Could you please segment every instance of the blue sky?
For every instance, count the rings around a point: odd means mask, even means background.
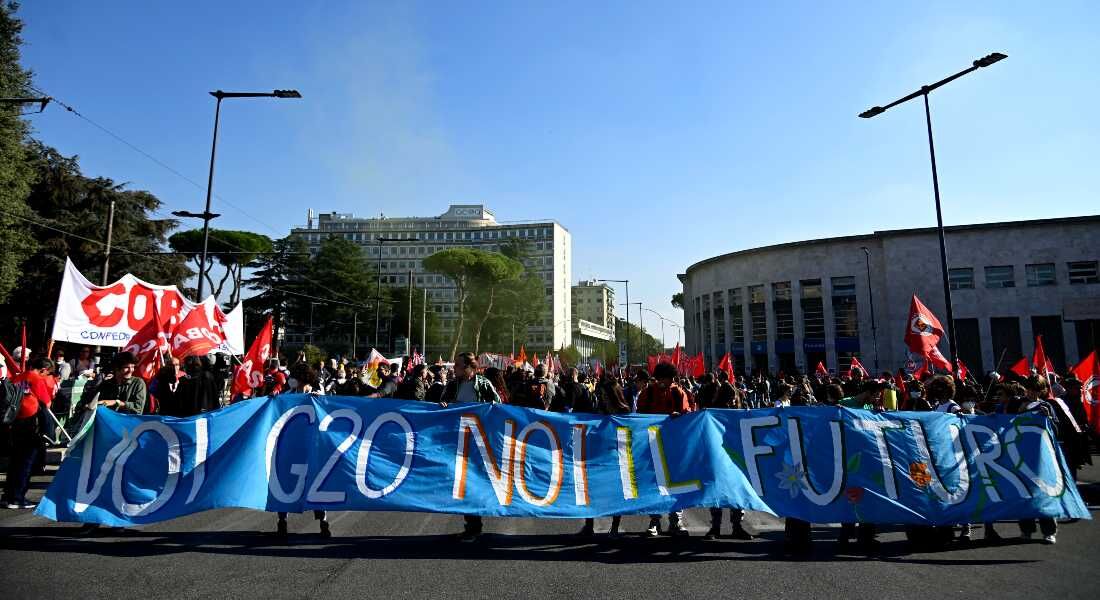
[[[223,106],[215,184],[218,227],[249,229],[277,237],[304,223],[307,208],[370,215],[434,215],[451,203],[485,203],[503,220],[555,218],[573,233],[574,277],[630,278],[632,299],[681,322],[668,300],[680,288],[675,275],[697,260],[730,251],[780,242],[935,224],[922,106],[916,101],[868,121],[855,115],[965,67],[975,58],[1000,50],[1010,58],[951,84],[931,97],[946,224],[1094,214],[1097,210],[1100,79],[1094,69],[1100,50],[1100,4],[1093,2],[891,2],[336,2],[185,2],[51,0],[24,3],[24,60],[41,88],[201,184],[205,184],[214,105],[208,90],[300,89],[302,101],[227,101]],[[84,170],[152,191],[171,209],[201,210],[205,192],[54,105],[32,120],[38,136],[64,153],[80,155]]]

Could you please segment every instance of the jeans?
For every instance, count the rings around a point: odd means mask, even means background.
[[[5,499],[10,503],[17,503],[26,502],[26,494],[29,487],[33,466],[41,448],[39,436],[39,423],[37,415],[22,419],[18,419],[12,423],[10,432],[11,448],[4,492]]]

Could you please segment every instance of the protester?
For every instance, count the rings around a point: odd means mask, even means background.
[[[26,496],[35,463],[44,448],[40,434],[39,412],[49,410],[54,393],[50,373],[54,367],[52,361],[44,357],[29,360],[28,369],[22,386],[23,393],[15,420],[11,424],[9,437],[10,449],[2,504],[10,509],[33,509],[37,505],[28,500]],[[13,385],[8,388],[8,392],[14,393],[18,386]]]
[[[395,398],[409,400],[425,400],[427,396],[429,385],[427,378],[427,367],[423,364],[418,364],[413,366],[396,389],[394,396]]]
[[[137,360],[131,352],[119,352],[112,359],[112,373],[107,375],[99,382],[87,406],[94,409],[98,405],[118,412],[138,415],[143,414],[147,398],[147,390],[145,382],[138,377],[134,376]]]
[[[490,381],[501,400],[505,404],[510,404],[509,392],[502,372],[497,368],[491,367],[484,370],[484,376]]]
[[[295,363],[292,375],[297,383],[296,388],[290,389],[288,393],[323,394],[321,382],[316,372],[305,362]],[[314,517],[319,524],[321,538],[332,538],[326,510],[313,510]],[[276,536],[285,539],[288,535],[287,513],[279,511],[277,515],[277,523]]]
[[[445,407],[450,402],[464,402],[499,403],[500,399],[492,384],[481,375],[477,373],[478,365],[476,356],[470,352],[465,352],[458,355],[455,359],[455,378],[447,386],[442,395],[440,404]],[[472,515],[464,516],[465,525],[463,533],[458,536],[461,542],[475,542],[483,532],[483,521],[480,516]]]
[[[149,394],[151,398],[155,398],[158,406],[157,414],[180,417],[185,416],[184,411],[179,406],[180,399],[176,394],[179,388],[179,381],[182,374],[180,358],[173,357],[170,364],[163,367],[159,370],[150,387]]]
[[[660,414],[677,417],[691,410],[687,393],[674,382],[676,375],[676,367],[669,363],[658,363],[654,369],[654,377],[657,383],[649,386],[639,395],[637,413]],[[669,534],[675,536],[686,536],[690,534],[682,523],[683,511],[669,512]],[[660,535],[661,515],[652,513],[646,535],[653,537]]]
[[[1046,378],[1040,375],[1032,375],[1027,380],[1025,384],[1027,403],[1021,405],[1020,413],[1032,413],[1043,416],[1049,419],[1056,435],[1060,435],[1060,429],[1053,406],[1045,400],[1050,392],[1049,384]],[[1044,544],[1052,545],[1056,543],[1057,522],[1054,518],[1042,517],[1037,520]],[[1030,540],[1036,531],[1036,519],[1022,519],[1018,522],[1022,537],[1026,540]]]
[[[217,387],[217,382],[213,373],[205,367],[201,358],[197,356],[188,356],[184,361],[184,376],[179,380],[179,384],[174,396],[173,405],[170,409],[172,416],[183,417],[192,416],[218,408],[220,392]],[[162,404],[162,414],[171,414],[165,411]]]
[[[82,346],[79,351],[77,357],[70,361],[70,377],[76,377],[90,372],[94,377],[95,363],[91,348],[86,346]]]
[[[285,373],[281,370],[279,358],[270,358],[267,362],[267,366],[264,372],[264,380],[260,395],[267,396],[274,396],[283,392],[288,384],[288,378]]]

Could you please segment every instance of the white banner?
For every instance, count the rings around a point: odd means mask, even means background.
[[[154,304],[163,319],[168,320],[170,332],[193,308],[201,305],[183,297],[176,286],[163,286],[147,283],[130,274],[107,286],[96,286],[86,279],[67,258],[65,271],[58,300],[52,338],[56,341],[115,347],[124,347],[133,335],[152,318]],[[245,352],[244,333],[243,304],[239,304],[227,314],[217,307],[216,301],[210,296],[208,311],[212,323],[217,323],[224,332],[224,342],[218,351],[239,355]]]

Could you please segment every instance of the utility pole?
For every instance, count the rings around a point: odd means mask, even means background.
[[[421,348],[421,353],[424,358],[425,364],[427,361],[427,354],[426,350],[427,346],[426,327],[428,296],[428,290],[426,288],[422,290],[423,294],[422,301],[422,325]]]
[[[413,297],[412,299],[413,288],[412,284],[413,280],[413,271],[410,269],[408,273],[408,283],[407,287],[408,303],[407,343],[408,356],[412,356],[412,329]]]

